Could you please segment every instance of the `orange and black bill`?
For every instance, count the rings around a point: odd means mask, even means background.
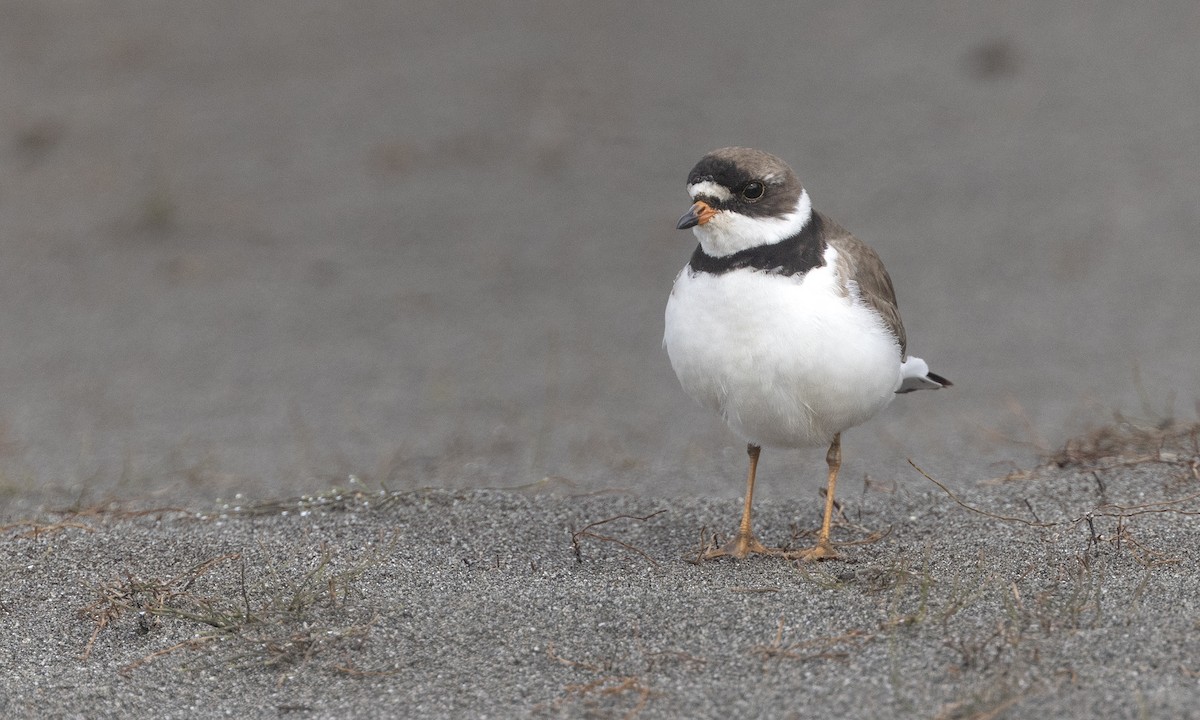
[[[703,201],[697,201],[691,207],[688,212],[681,217],[677,224],[677,229],[687,229],[699,225],[705,224],[714,217],[717,213],[713,208]]]

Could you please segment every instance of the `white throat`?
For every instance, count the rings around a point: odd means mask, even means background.
[[[781,217],[758,218],[722,210],[706,223],[694,227],[693,231],[705,253],[712,257],[723,257],[750,248],[773,244],[798,234],[809,222],[812,212],[811,200],[806,190],[802,190],[801,194],[793,211]]]

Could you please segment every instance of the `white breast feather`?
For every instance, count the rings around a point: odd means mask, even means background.
[[[825,265],[809,271],[801,279],[747,269],[718,274],[680,272],[666,307],[664,342],[672,365],[685,391],[706,407],[722,415],[733,430],[749,442],[771,446],[794,447],[827,444],[833,435],[868,419],[889,403],[902,382],[899,344],[876,315],[853,296],[842,295],[835,274],[837,251],[830,246],[824,255]]]

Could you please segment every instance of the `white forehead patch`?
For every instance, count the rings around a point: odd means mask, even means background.
[[[693,200],[702,195],[708,197],[717,199],[719,201],[729,201],[733,196],[729,189],[715,182],[707,180],[688,185],[687,189],[690,196]]]

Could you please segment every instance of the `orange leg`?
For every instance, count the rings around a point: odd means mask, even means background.
[[[704,553],[704,559],[709,559],[726,556],[737,558],[743,558],[751,553],[769,554],[770,550],[761,544],[753,534],[751,524],[753,493],[755,481],[756,469],[761,450],[760,446],[748,443],[747,450],[749,458],[749,466],[745,502],[741,522],[736,536],[722,547],[710,549]]]
[[[827,452],[826,459],[829,470],[824,512],[822,524],[818,537],[818,541],[815,547],[797,552],[795,556],[808,560],[815,560],[836,558],[837,554],[829,539],[831,529],[832,515],[835,503],[835,491],[837,476],[840,468],[841,458],[840,433],[834,435],[832,442]]]
[[[835,501],[836,481],[841,462],[840,433],[835,435],[826,455],[829,472],[823,519],[817,543],[814,547],[795,550],[765,547],[753,534],[751,525],[753,493],[757,463],[762,449],[754,444],[748,444],[749,466],[745,502],[739,530],[733,539],[721,547],[707,550],[703,556],[704,560],[723,557],[743,558],[752,553],[779,556],[790,559],[817,560],[837,558],[837,554],[829,538]]]

